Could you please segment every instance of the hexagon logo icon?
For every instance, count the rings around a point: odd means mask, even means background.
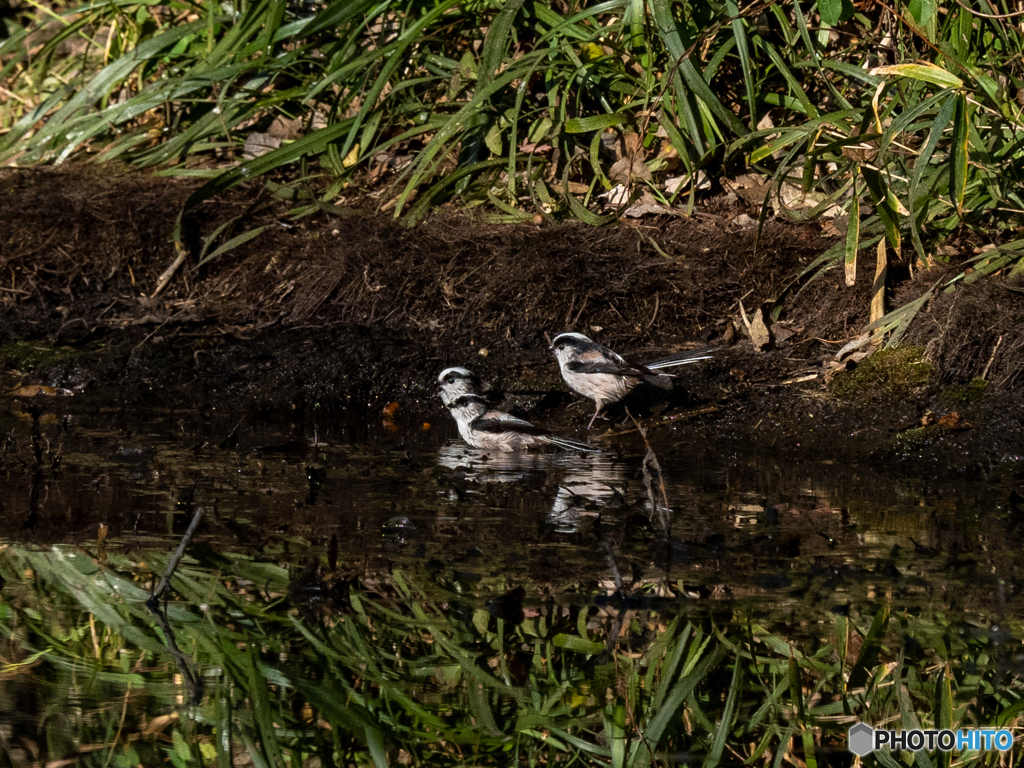
[[[862,723],[857,723],[848,729],[848,747],[849,751],[859,756],[864,757],[873,751],[873,740],[874,729],[869,725]]]

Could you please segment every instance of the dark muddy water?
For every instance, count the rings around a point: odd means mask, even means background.
[[[649,439],[663,476],[644,479],[646,445],[636,432],[606,438],[577,429],[603,451],[592,455],[566,452],[490,453],[464,446],[444,412],[426,412],[429,420],[374,412],[367,418],[289,414],[239,418],[208,409],[140,414],[65,396],[41,403],[42,463],[33,468],[32,425],[25,401],[11,401],[0,422],[0,433],[6,435],[0,494],[8,541],[89,544],[103,523],[112,546],[147,549],[176,541],[189,517],[188,503],[206,508],[207,518],[197,540],[244,554],[279,548],[295,565],[324,554],[333,535],[343,566],[372,570],[394,566],[457,569],[468,580],[495,576],[546,583],[554,590],[599,595],[618,571],[624,586],[644,580],[678,581],[679,593],[722,600],[756,595],[764,610],[825,610],[874,598],[878,590],[899,591],[905,600],[922,608],[954,604],[962,592],[991,587],[992,608],[1006,608],[1023,534],[1003,486],[941,477],[895,478],[830,457],[794,464],[765,444],[718,445],[712,432],[703,443],[680,441],[671,426],[654,424]],[[50,455],[59,452],[59,466],[51,468]],[[770,443],[770,427],[759,436]]]
[[[881,610],[912,637],[914,621],[948,638],[947,655],[958,642],[983,646],[963,674],[1016,674],[1021,640],[1019,574],[1024,530],[1003,486],[941,477],[897,478],[829,456],[794,464],[771,448],[770,424],[753,443],[684,439],[669,425],[653,426],[649,439],[660,474],[636,432],[594,441],[604,452],[491,455],[464,446],[441,409],[358,416],[293,412],[238,418],[211,408],[139,413],[79,396],[41,399],[36,441],[27,401],[8,400],[0,413],[0,509],[4,519],[3,616],[9,686],[0,703],[0,733],[9,764],[69,759],[130,766],[161,758],[185,764],[246,764],[244,754],[279,763],[282,753],[316,755],[320,765],[404,761],[462,764],[421,727],[383,718],[370,702],[388,699],[387,674],[372,678],[374,647],[386,660],[423,653],[416,690],[420,702],[480,723],[471,673],[417,608],[430,600],[447,623],[465,620],[457,646],[494,648],[494,663],[473,662],[511,687],[493,695],[486,735],[500,753],[530,734],[578,733],[571,725],[502,720],[521,683],[536,694],[540,681],[518,682],[513,662],[532,647],[534,669],[556,663],[539,649],[555,647],[581,655],[557,696],[575,695],[606,736],[615,713],[602,715],[610,663],[600,651],[620,644],[645,652],[686,626],[711,634],[776,632],[782,645],[828,656],[848,672],[865,656],[836,633],[863,638]],[[142,606],[197,506],[206,510],[170,603],[187,661],[176,659]],[[356,720],[330,708],[331,664],[344,665],[350,651],[364,670],[341,690]],[[312,639],[362,622],[375,630],[371,637],[345,637],[331,650]],[[393,601],[364,622],[342,620],[378,598]],[[187,691],[182,664],[198,667],[202,690]],[[604,743],[576,754],[606,765]],[[891,644],[862,662],[884,664],[897,652]],[[827,765],[829,737],[818,722],[815,737]],[[438,644],[410,648],[429,628]],[[685,747],[706,756],[716,748],[710,741]],[[381,640],[390,621],[405,640]],[[438,683],[461,676],[461,693]],[[231,661],[244,647],[257,654],[247,661]],[[505,642],[523,649],[508,657]]]

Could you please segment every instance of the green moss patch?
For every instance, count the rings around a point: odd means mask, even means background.
[[[73,348],[48,346],[42,342],[29,342],[15,341],[0,345],[0,362],[23,371],[33,371],[38,369],[57,365],[81,353]]]
[[[930,446],[940,439],[946,430],[937,425],[929,425],[905,430],[896,435],[893,442],[896,451],[901,455],[909,455]]]
[[[841,399],[896,399],[909,396],[917,389],[927,384],[934,372],[934,367],[923,359],[923,347],[909,346],[879,351],[865,360],[852,370],[838,373],[828,385],[828,394]]]
[[[942,398],[947,402],[954,405],[977,402],[982,399],[988,387],[988,383],[985,379],[979,378],[975,378],[966,385],[951,387],[942,393]]]

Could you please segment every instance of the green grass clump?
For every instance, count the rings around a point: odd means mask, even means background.
[[[951,387],[942,393],[942,399],[953,405],[958,405],[978,402],[983,398],[987,390],[989,382],[981,378],[974,378],[968,384]]]
[[[853,722],[908,723],[907,711],[925,728],[1022,727],[1024,685],[1016,674],[999,672],[1009,652],[994,648],[987,631],[963,632],[964,621],[943,614],[909,615],[882,602],[828,616],[819,626],[822,640],[739,608],[726,623],[647,611],[624,623],[597,610],[556,611],[508,620],[489,608],[507,585],[500,581],[465,592],[447,580],[412,579],[398,567],[371,592],[345,587],[344,598],[295,606],[288,597],[296,570],[233,553],[199,554],[180,563],[161,628],[147,605],[149,582],[165,568],[166,553],[146,551],[145,561],[111,550],[100,563],[75,546],[45,550],[9,543],[0,550],[0,630],[5,638],[6,686],[35,693],[20,715],[29,726],[50,722],[74,703],[90,706],[90,718],[65,717],[47,733],[49,754],[76,754],[80,744],[102,744],[113,765],[231,766],[243,762],[268,766],[310,765],[531,766],[642,768],[665,765],[662,755],[692,753],[691,765],[831,765]],[[1004,754],[990,749],[971,765],[1006,765]],[[1022,643],[1020,622],[1008,622],[1005,646]],[[203,674],[201,688],[183,682],[193,666]],[[182,713],[156,730],[150,723],[166,712]],[[538,586],[525,584],[526,600],[540,601]],[[802,760],[782,760],[797,744]],[[197,706],[182,707],[183,696],[197,695]]]
[[[828,388],[829,395],[841,399],[896,399],[911,396],[916,389],[927,384],[934,372],[934,366],[923,359],[923,347],[909,346],[888,349],[877,352],[850,371],[841,372],[834,377]]]
[[[616,220],[600,200],[611,190],[620,201],[646,193],[659,203],[692,209],[704,180],[750,170],[769,183],[762,212],[805,221],[839,207],[848,217],[846,236],[799,275],[806,280],[841,262],[852,285],[859,254],[884,238],[896,259],[907,251],[924,260],[952,233],[979,229],[999,245],[973,257],[947,284],[968,283],[1024,262],[1024,239],[1016,238],[1024,209],[1024,154],[1020,147],[1024,36],[1011,7],[905,0],[856,6],[848,2],[772,3],[618,0],[592,4],[515,0],[458,0],[286,2],[282,0],[112,0],[100,3],[52,0],[20,4],[0,25],[0,164],[60,163],[73,158],[115,160],[205,182],[186,202],[186,210],[234,186],[256,180],[293,206],[293,216],[334,209],[337,200],[373,189],[383,209],[411,225],[454,196],[467,206],[484,205],[505,221],[568,217],[599,225]],[[897,341],[929,294],[875,322],[870,329]],[[211,250],[209,261],[260,232],[258,227]],[[281,126],[275,144],[256,139]],[[256,157],[246,139],[272,150]]]

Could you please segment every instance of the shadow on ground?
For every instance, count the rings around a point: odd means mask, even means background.
[[[938,369],[931,383],[893,401],[867,396],[851,406],[828,398],[822,387],[825,363],[866,325],[872,276],[861,268],[856,285],[846,288],[837,269],[786,295],[774,349],[758,352],[746,337],[740,305],[749,316],[776,299],[837,238],[814,225],[795,226],[769,221],[761,233],[730,224],[734,213],[715,203],[691,218],[648,218],[598,230],[574,222],[508,225],[444,209],[414,231],[402,228],[387,216],[351,209],[292,221],[284,204],[253,184],[192,211],[183,221],[182,240],[192,256],[157,296],[159,277],[174,259],[174,220],[197,183],[79,167],[0,171],[0,199],[7,214],[0,221],[0,388],[9,394],[106,388],[122,403],[252,409],[372,409],[397,400],[412,418],[444,418],[433,397],[433,379],[447,365],[467,365],[514,391],[563,390],[544,335],[575,329],[640,359],[708,343],[730,347],[715,362],[685,370],[681,382],[695,401],[713,406],[671,427],[704,440],[710,427],[723,439],[766,441],[783,451],[857,452],[930,472],[938,449],[944,466],[979,471],[1015,456],[1021,429],[1013,417],[1024,342],[1024,297],[1009,277],[935,300],[914,326],[910,338],[927,349]],[[898,442],[930,412],[955,409],[968,428],[933,439]],[[935,282],[938,269],[912,277],[908,264],[895,263],[889,272],[894,300],[906,302]],[[996,385],[980,402],[951,402],[947,389],[983,374]],[[254,227],[267,227],[261,235],[197,269],[196,255]],[[576,421],[583,414],[559,409],[544,418]]]

